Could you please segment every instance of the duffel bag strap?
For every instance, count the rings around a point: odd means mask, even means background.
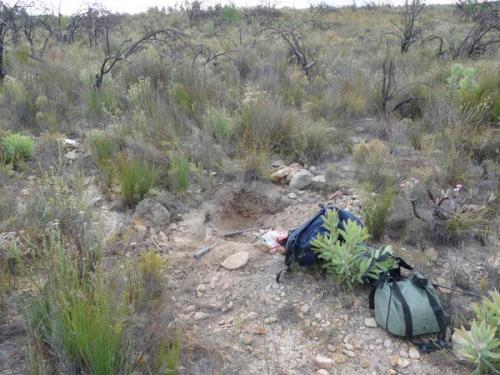
[[[427,296],[430,305],[435,316],[437,322],[440,329],[437,340],[430,340],[427,342],[413,342],[413,344],[419,348],[423,352],[428,353],[448,347],[449,347],[449,343],[446,340],[446,328],[448,327],[448,323],[445,315],[443,310],[435,296],[429,291],[428,286],[428,280],[422,277],[414,276],[412,279],[413,284],[422,289],[423,289]]]
[[[411,341],[413,337],[413,322],[410,308],[398,285],[398,281],[393,281],[391,285],[391,295],[393,291],[395,296],[399,300],[402,306],[405,323],[405,337]],[[391,308],[388,306],[388,310]],[[389,315],[389,310],[388,313]]]

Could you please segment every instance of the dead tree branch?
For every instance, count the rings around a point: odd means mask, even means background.
[[[474,25],[471,29],[465,36],[464,40],[456,47],[451,47],[453,60],[463,57],[468,58],[476,58],[481,55],[492,49],[495,45],[500,44],[500,17],[498,9],[487,13],[482,14],[476,18]]]
[[[102,84],[104,76],[109,73],[119,62],[124,61],[132,55],[141,50],[146,43],[152,42],[168,44],[172,48],[172,43],[183,38],[184,34],[176,29],[171,28],[159,30],[148,31],[139,39],[135,41],[127,40],[121,43],[115,51],[111,50],[109,38],[110,38],[110,33],[106,33],[106,55],[104,58],[99,71],[96,75],[94,83],[94,88],[99,89]]]
[[[259,31],[257,35],[268,33],[268,38],[280,38],[285,42],[291,54],[294,58],[296,62],[301,68],[305,75],[309,77],[311,68],[315,63],[314,61],[310,61],[307,51],[305,43],[301,35],[297,31],[292,28],[284,26],[280,27],[268,26]]]

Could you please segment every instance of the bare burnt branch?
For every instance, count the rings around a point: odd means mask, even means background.
[[[458,46],[451,46],[451,55],[452,59],[465,58],[476,58],[490,50],[500,43],[500,17],[498,9],[494,10],[492,8],[491,12],[484,13],[477,17],[473,26],[465,36],[462,42],[459,43]]]
[[[271,26],[267,26],[259,31],[256,35],[267,34],[271,38],[279,38],[284,41],[296,62],[302,69],[306,76],[310,77],[310,69],[315,63],[314,61],[310,61],[306,50],[306,46],[302,37],[297,31],[292,28],[284,26],[279,27]]]
[[[181,31],[171,28],[149,31],[148,31],[139,39],[135,41],[129,39],[122,42],[116,49],[116,51],[111,51],[110,35],[109,31],[106,35],[108,39],[106,42],[106,55],[104,58],[99,71],[96,75],[94,83],[94,88],[99,89],[101,86],[105,75],[111,72],[111,71],[116,65],[118,63],[125,60],[142,49],[144,45],[151,42],[160,43],[165,43],[168,41],[174,41],[182,39],[184,35]]]

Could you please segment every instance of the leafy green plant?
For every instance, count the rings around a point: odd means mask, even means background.
[[[357,282],[362,283],[365,276],[376,278],[383,272],[389,271],[397,265],[397,261],[390,257],[383,261],[376,261],[380,256],[391,251],[390,247],[381,248],[370,252],[364,243],[369,237],[367,230],[353,221],[344,222],[344,229],[338,229],[339,220],[338,215],[335,211],[331,210],[326,213],[323,226],[326,230],[325,234],[318,235],[312,244],[319,257],[323,260],[323,266],[331,277],[338,283],[351,287],[353,283]]]
[[[460,355],[464,357],[467,361],[476,366],[472,374],[477,374],[486,373],[490,371],[495,374],[498,374],[498,364],[500,364],[500,341],[495,336],[498,327],[489,325],[483,321],[479,323],[474,321],[469,332],[463,328],[457,331],[460,339],[459,350]]]
[[[471,67],[465,67],[460,64],[454,64],[451,68],[449,77],[447,78],[447,82],[450,88],[456,90],[469,91],[477,88],[478,86],[476,75],[476,70]]]
[[[456,348],[459,354],[469,362],[475,366],[474,374],[489,373],[498,374],[500,366],[500,332],[498,329],[498,323],[500,320],[500,293],[495,291],[490,293],[490,298],[484,297],[480,303],[475,303],[472,307],[475,314],[475,318],[471,325],[471,329],[467,330],[463,327],[457,331],[459,339],[457,342],[458,348]]]
[[[377,240],[381,238],[386,229],[389,212],[394,200],[395,194],[395,189],[391,187],[385,189],[380,193],[375,195],[367,194],[365,200],[363,208],[365,221],[368,231],[373,239]]]
[[[121,189],[121,196],[124,203],[128,206],[133,206],[143,199],[144,195],[154,186],[157,178],[157,171],[147,162],[142,160],[138,160],[122,156],[117,160],[117,177],[119,181]]]
[[[33,142],[30,136],[23,135],[14,133],[4,137],[1,142],[2,150],[2,158],[6,164],[11,164],[17,166],[27,160],[33,157]]]

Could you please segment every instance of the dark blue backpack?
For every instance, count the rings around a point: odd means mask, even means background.
[[[285,263],[288,268],[294,260],[301,266],[310,266],[318,262],[319,258],[312,248],[311,242],[320,234],[326,233],[326,229],[323,226],[323,217],[328,210],[336,210],[339,217],[338,229],[344,229],[344,223],[349,220],[354,221],[363,227],[362,221],[352,213],[338,208],[332,205],[323,205],[317,214],[301,226],[290,232],[286,244]]]

